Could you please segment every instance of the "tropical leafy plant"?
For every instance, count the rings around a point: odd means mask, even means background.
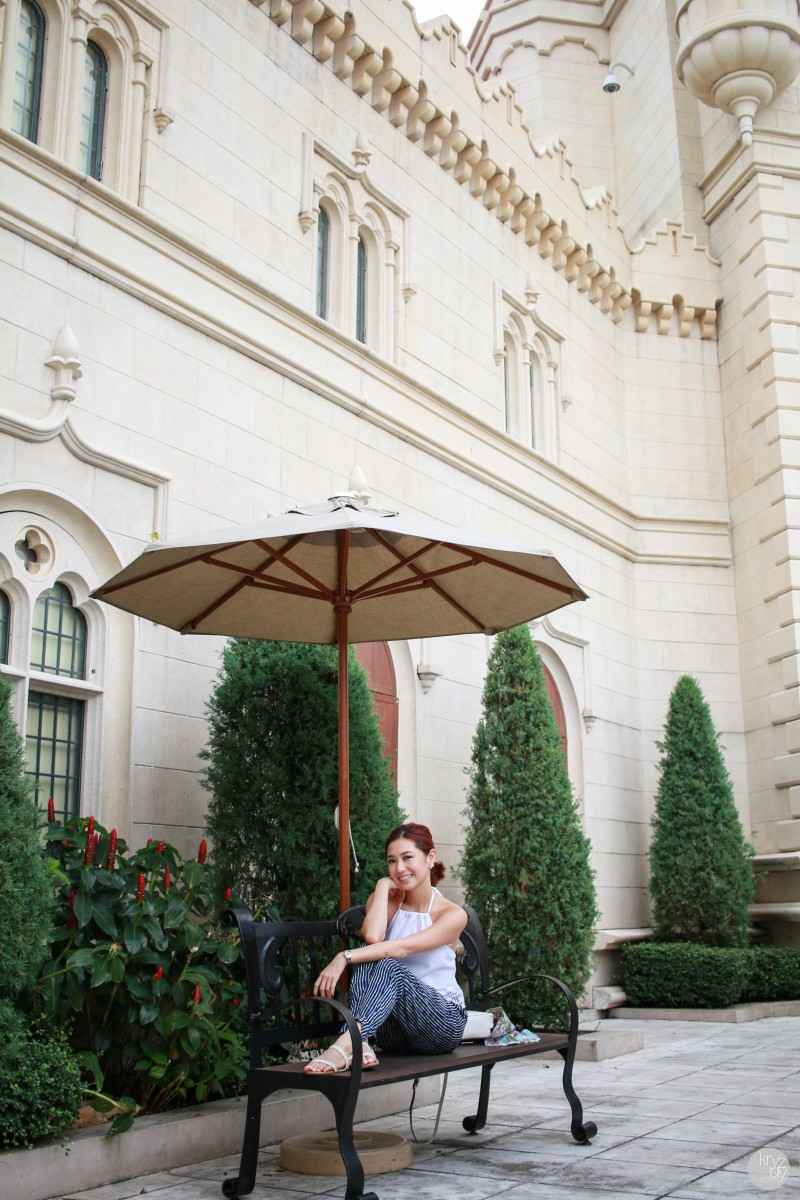
[[[129,855],[123,841],[96,824],[92,817],[49,826],[47,842],[54,859],[59,896],[51,955],[41,971],[37,1001],[48,1019],[68,1032],[73,1048],[96,1079],[92,1099],[99,1109],[118,1108],[114,1132],[128,1128],[137,1109],[154,1112],[243,1090],[246,1077],[245,1025],[240,1007],[244,991],[237,968],[241,950],[237,938],[218,928],[216,916],[220,901],[211,891],[204,840],[196,858],[183,861],[174,846],[155,841]]]

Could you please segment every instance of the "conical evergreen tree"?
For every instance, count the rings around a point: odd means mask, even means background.
[[[25,773],[24,747],[10,709],[10,684],[0,677],[0,999],[13,1000],[22,989],[33,983],[47,955],[54,899],[54,891],[48,878],[40,831],[41,814],[34,801],[29,779]]]
[[[526,625],[498,634],[491,654],[483,694],[483,714],[473,741],[471,781],[467,802],[468,823],[461,873],[468,899],[480,916],[489,943],[491,978],[496,983],[540,971],[564,979],[579,999],[588,981],[597,911],[588,840],[582,832],[539,656]],[[564,1023],[565,1006],[553,986],[539,981],[516,987],[500,998],[516,1023],[547,1025]]]
[[[696,680],[686,674],[679,679],[670,698],[663,741],[658,743],[661,757],[650,857],[654,933],[661,940],[694,942],[712,946],[747,945],[748,907],[754,896],[754,879],[747,846],[733,797],[732,788],[707,703]]]
[[[252,909],[276,906],[282,920],[331,917],[338,908],[338,835],[333,818],[338,799],[337,652],[336,647],[239,639],[226,644],[219,678],[208,706],[209,722],[206,785],[212,793],[206,827],[213,844],[213,861],[220,888],[232,886]],[[382,744],[367,677],[351,648],[349,662],[350,774],[351,828],[360,869],[351,876],[352,904],[362,903],[386,869],[384,843],[386,836],[403,819]]]

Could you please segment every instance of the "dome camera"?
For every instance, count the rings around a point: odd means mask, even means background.
[[[622,68],[632,76],[635,74],[634,70],[622,61],[617,61],[612,63],[602,85],[603,91],[607,94],[615,94],[620,90],[621,86],[620,82],[615,72],[618,68]]]

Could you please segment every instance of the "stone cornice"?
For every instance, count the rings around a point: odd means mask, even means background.
[[[649,517],[638,515],[491,425],[471,415],[331,325],[260,286],[203,247],[26,140],[0,130],[0,224],[80,268],[292,380],[308,390],[494,489],[509,498],[629,561],[729,566],[731,559],[730,532],[727,518]],[[35,214],[48,213],[48,224]]]
[[[584,193],[575,178],[563,142],[534,146],[511,84],[500,78],[481,84],[452,25],[446,20],[419,27],[410,7],[395,13],[395,25],[385,25],[365,0],[352,0],[347,8],[330,0],[250,0],[407,137],[510,229],[617,324],[631,308],[636,331],[714,337],[720,297],[718,264],[691,235],[681,234],[667,263],[659,252],[658,238],[648,239],[638,247],[641,258],[633,260],[610,195],[602,189]],[[674,323],[674,294],[680,294],[683,317]]]

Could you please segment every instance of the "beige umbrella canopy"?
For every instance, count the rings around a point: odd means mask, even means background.
[[[334,644],[339,646],[339,849],[341,910],[349,906],[349,828],[348,643],[498,631],[546,614],[587,596],[548,551],[532,549],[424,519],[403,518],[392,512],[365,507],[349,493],[331,498],[326,504],[295,509],[276,517],[146,547],[139,557],[94,592],[94,596],[124,610],[186,633]]]

